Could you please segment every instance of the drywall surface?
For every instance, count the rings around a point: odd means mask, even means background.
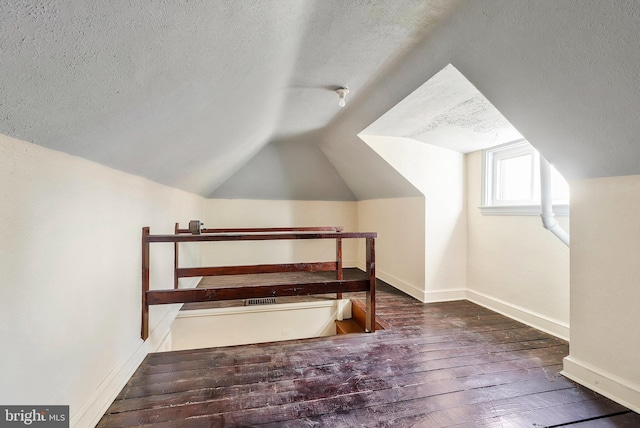
[[[209,197],[216,199],[234,198],[247,199],[304,200],[356,200],[355,196],[318,146],[312,134],[308,134],[285,140],[270,143],[211,194]]]
[[[320,148],[327,157],[355,195],[357,200],[394,198],[405,197],[416,197],[422,195],[416,188],[357,135],[348,134],[336,136],[329,135],[323,139]]]
[[[331,150],[339,151],[339,144],[350,134],[361,132],[450,63],[466,77],[493,106],[567,178],[580,178],[637,174],[640,170],[640,147],[636,142],[640,129],[637,113],[640,87],[636,83],[640,57],[636,41],[640,3],[630,0],[612,2],[578,0],[573,1],[479,0],[466,2],[404,55],[387,64],[366,87],[353,97],[348,109],[330,123]],[[339,164],[339,154],[328,156],[351,187],[351,177],[347,176],[349,164]]]
[[[452,65],[449,64],[360,133],[364,135],[392,136],[408,138],[462,153],[468,153],[523,138],[518,132],[474,86]]]
[[[49,1],[43,4],[20,2],[1,6],[3,51],[7,56],[0,91],[4,100],[1,129],[4,133],[80,156],[170,185],[206,195],[267,143],[278,118],[285,86],[293,70],[293,62],[310,8],[301,2],[273,4],[224,2],[178,3],[113,2],[110,6]]]
[[[635,143],[640,132],[640,122],[637,117],[640,89],[636,83],[640,58],[638,54],[637,31],[640,14],[640,3],[632,0],[613,1],[533,1],[469,1],[468,15],[460,14],[458,23],[467,22],[465,37],[469,43],[463,43],[451,61],[546,158],[567,178],[581,178],[635,174],[640,172],[640,145]],[[451,22],[453,32],[456,23]]]
[[[571,181],[572,198],[571,215],[572,231],[571,254],[571,342],[570,355],[565,363],[565,372],[573,378],[640,412],[640,339],[638,302],[640,298],[638,253],[640,255],[640,225],[637,214],[640,209],[640,176],[631,176]]]
[[[376,276],[384,281],[421,301],[426,300],[425,279],[425,201],[423,197],[401,198],[358,201],[358,215],[360,231],[378,231],[378,237],[376,241]],[[364,269],[366,256],[364,246],[359,246],[359,266]]]
[[[438,301],[464,298],[466,285],[466,239],[465,163],[463,154],[407,138],[370,136],[361,135],[362,139],[370,146],[387,162],[424,195],[425,202],[424,219],[425,243],[424,254],[425,296],[424,301]]]
[[[354,93],[365,85],[382,65],[448,14],[457,0],[395,0],[391,2],[297,1],[132,2],[117,0],[107,3],[17,0],[0,4],[0,49],[3,54],[3,71],[0,75],[0,132],[83,157],[207,196],[271,140],[319,129],[341,111],[337,103],[336,86],[348,85]],[[255,171],[268,179],[269,170]]]
[[[343,226],[345,231],[358,231],[357,203],[346,201],[299,201],[277,200],[244,200],[210,199],[205,201],[205,213],[202,219],[208,228],[272,227]],[[216,242],[202,244],[203,263],[210,266],[243,265],[324,261],[334,261],[336,256],[336,240],[300,240],[296,241]],[[348,239],[343,241],[343,259],[344,267],[356,266],[358,246],[364,246],[363,240]]]
[[[130,373],[160,339],[154,336],[163,319],[173,311],[170,306],[151,308],[151,339],[143,344],[140,338],[141,228],[148,225],[155,233],[170,233],[176,220],[198,217],[202,206],[202,198],[72,156],[0,135],[0,303],[0,340],[7,345],[1,356],[0,375],[2,382],[0,401],[5,404],[51,404],[70,405],[72,425],[89,426],[94,423],[127,380]],[[159,244],[152,252],[151,288],[172,288],[172,245]],[[194,247],[183,250],[182,257],[194,263],[200,258]]]
[[[248,344],[336,335],[336,319],[351,318],[351,305],[348,299],[339,300],[315,296],[314,301],[209,309],[180,311],[171,326],[171,350],[179,350]]]
[[[632,0],[600,1],[399,0],[368,2],[309,1],[263,2],[113,2],[86,5],[76,2],[19,0],[0,4],[0,48],[5,66],[0,77],[0,129],[2,133],[81,156],[164,183],[208,195],[271,142],[321,129],[324,152],[358,200],[418,195],[390,169],[378,171],[380,162],[357,143],[357,135],[450,63],[567,177],[579,178],[636,174],[640,171],[640,146],[635,144],[640,128],[637,118],[640,96],[637,33],[640,3]],[[469,125],[488,106],[477,100],[445,114],[424,127],[445,130],[444,141],[461,130],[439,125]],[[339,109],[334,88],[345,85],[352,88],[345,108]],[[313,193],[319,189],[298,169],[295,174]],[[425,97],[451,93],[448,89],[434,88]],[[253,171],[268,181],[270,168]]]
[[[482,152],[475,152],[467,155],[468,226],[467,282],[469,299],[561,337],[569,338],[569,249],[559,240],[543,227],[539,216],[483,216],[478,208],[481,204],[482,168]],[[568,217],[556,217],[566,231],[569,225]]]

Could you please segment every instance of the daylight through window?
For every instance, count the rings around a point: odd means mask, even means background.
[[[514,142],[484,150],[483,155],[483,199],[481,208],[484,214],[535,215],[540,214],[540,155],[525,139]],[[567,214],[569,201],[569,185],[553,166],[551,176],[552,182],[553,203],[558,214]]]

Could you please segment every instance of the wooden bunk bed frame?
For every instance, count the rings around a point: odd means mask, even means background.
[[[202,229],[200,234],[190,234],[188,229],[180,229],[176,223],[174,235],[151,235],[149,226],[142,229],[142,309],[141,336],[144,341],[149,337],[149,306],[153,305],[288,296],[336,293],[340,299],[343,292],[366,292],[366,331],[375,333],[375,240],[377,232],[344,232],[342,227],[265,228]],[[231,266],[179,268],[179,242],[267,241],[271,240],[332,239],[336,241],[336,260],[329,262],[298,263]],[[178,279],[186,277],[297,272],[319,272],[321,271],[336,271],[335,279],[315,280],[307,282],[230,286],[215,288],[178,289]],[[150,247],[151,243],[174,243],[174,289],[150,290],[149,278],[150,266]],[[364,239],[366,247],[366,279],[345,279],[343,275],[342,258],[342,239]]]

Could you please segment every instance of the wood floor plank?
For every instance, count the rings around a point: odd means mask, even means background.
[[[415,353],[411,355],[401,353],[395,354],[394,349],[387,353],[382,353],[379,348],[375,347],[367,352],[345,352],[337,362],[334,358],[336,348],[331,348],[322,354],[315,353],[310,361],[308,354],[303,358],[296,355],[280,356],[270,364],[234,366],[228,366],[216,369],[218,376],[213,379],[207,376],[211,369],[188,370],[156,374],[133,378],[129,383],[126,397],[142,396],[156,393],[166,393],[195,388],[218,387],[269,381],[273,382],[277,381],[340,371],[349,368],[353,371],[370,367],[383,367],[390,373],[401,374],[416,368],[422,371],[472,366],[485,373],[505,371],[513,369],[538,367],[546,365],[559,364],[563,355],[562,349],[545,354],[539,349],[495,353],[480,351],[473,355],[447,358],[446,355]],[[386,368],[385,362],[395,361],[395,355],[404,357],[393,364],[393,368]],[[327,364],[318,364],[321,360]]]
[[[321,364],[326,361],[324,353],[339,350],[342,357],[347,357],[352,353],[356,358],[364,352],[374,352],[383,356],[382,347],[391,348],[394,357],[398,357],[404,353],[425,360],[446,359],[452,355],[459,356],[465,356],[481,354],[498,354],[510,351],[525,351],[529,348],[534,354],[536,349],[542,349],[561,354],[566,352],[566,345],[553,341],[540,340],[517,342],[510,342],[492,345],[482,344],[477,341],[468,341],[464,344],[460,342],[433,344],[426,348],[418,343],[406,343],[402,341],[392,340],[385,344],[373,343],[361,343],[344,350],[339,346],[332,347],[327,351],[326,347],[315,349],[290,349],[286,352],[279,351],[271,354],[263,354],[258,358],[227,358],[223,355],[202,358],[197,360],[186,359],[179,365],[172,364],[150,366],[143,364],[134,376],[130,385],[134,385],[142,379],[151,382],[156,378],[161,378],[163,374],[170,375],[178,371],[183,371],[229,367],[235,367],[236,371],[244,369],[251,370],[257,365],[264,364],[274,364],[274,360],[283,359],[286,355],[287,361],[281,361],[281,365],[289,366],[296,362],[304,363],[306,367],[315,363]],[[511,358],[519,358],[520,354],[514,353]],[[500,359],[510,359],[506,356]]]
[[[587,421],[574,423],[566,427],[571,428],[635,428],[640,427],[640,414],[628,411],[622,414],[602,418],[592,419]]]
[[[601,426],[638,426],[639,415],[564,378],[559,373],[568,350],[568,343],[467,301],[458,301],[424,305],[380,282],[377,294],[377,314],[389,325],[389,329],[371,334],[357,334],[302,340],[150,354],[131,378],[99,423],[98,427],[135,426],[162,427],[271,426],[275,427],[324,426],[409,426],[442,427],[547,426],[568,424],[581,428]]]
[[[548,407],[552,404],[564,403],[585,400],[585,393],[573,388],[542,392],[535,395],[535,400],[529,395],[492,400],[486,397],[482,400],[476,398],[468,392],[454,394],[444,397],[433,397],[381,406],[376,406],[359,409],[342,415],[324,415],[314,418],[309,418],[311,422],[320,422],[326,426],[409,426],[446,427],[469,423],[473,426],[481,426],[483,420],[497,419],[502,415],[511,415],[518,412],[525,412],[532,409]],[[272,426],[297,426],[300,421],[287,421],[280,423],[272,424]]]
[[[219,398],[245,397],[249,393],[275,394],[296,389],[302,389],[314,391],[326,390],[337,384],[348,383],[358,384],[358,389],[382,389],[386,387],[396,387],[437,381],[447,379],[458,379],[465,388],[482,388],[527,380],[539,379],[552,382],[559,377],[560,365],[493,374],[479,375],[477,369],[470,367],[412,373],[411,366],[396,367],[385,376],[386,366],[377,366],[364,371],[362,367],[348,367],[349,369],[330,375],[306,377],[278,382],[241,385],[225,388],[189,388],[185,391],[140,398],[121,399],[115,401],[110,411],[114,413],[130,410],[179,405],[183,403],[202,402]],[[392,373],[402,373],[402,375],[396,375]]]
[[[627,409],[616,403],[603,397],[601,398],[554,406],[547,409],[540,409],[522,413],[519,415],[526,420],[530,421],[533,426],[542,426],[551,427],[608,415],[614,415],[626,411]]]

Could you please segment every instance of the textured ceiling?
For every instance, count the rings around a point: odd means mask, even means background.
[[[3,69],[0,88],[0,132],[83,157],[164,183],[201,193],[231,173],[234,166],[256,152],[274,130],[283,96],[282,88],[287,84],[307,13],[303,2],[185,2],[123,1],[103,2],[25,1],[3,3],[0,7]]]
[[[115,168],[204,195],[210,194],[270,142],[296,138],[326,125],[340,110],[334,90],[339,85],[347,85],[356,94],[389,58],[400,53],[451,7],[448,0],[340,1],[175,1],[114,1],[106,2],[17,0],[0,4],[0,46],[2,65],[0,80],[0,133],[93,160]],[[344,196],[343,182],[335,189],[339,198]]]
[[[295,199],[361,199],[414,195],[417,190],[356,136],[364,131],[411,138],[465,152],[506,138],[506,119],[568,178],[640,174],[640,42],[640,5],[637,1],[573,0],[485,0],[257,1],[114,1],[108,2],[15,0],[0,3],[0,133],[73,154],[131,173],[207,196]],[[339,109],[334,88],[345,84],[351,89],[346,108]]]
[[[321,148],[359,199],[386,197],[365,179],[369,171],[367,165],[357,163],[359,147],[351,135],[363,131],[450,63],[529,141],[568,179],[573,179],[640,174],[640,46],[638,35],[640,24],[640,2],[629,0],[611,1],[569,0],[559,2],[554,0],[475,0],[466,2],[404,55],[381,70],[362,92],[355,97],[344,113],[334,119],[327,128]]]
[[[413,92],[363,131],[362,135],[390,136],[407,138],[438,146],[463,153],[476,151],[522,138],[520,134],[484,96],[458,71],[451,64],[446,67]]]

